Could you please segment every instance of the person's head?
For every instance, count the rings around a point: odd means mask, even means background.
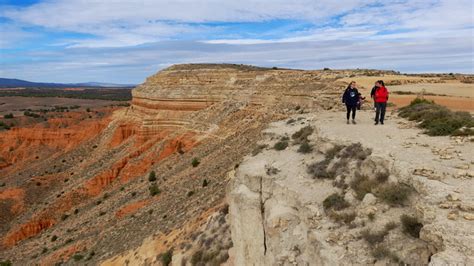
[[[385,86],[383,80],[379,80],[374,84],[378,87],[384,87]]]
[[[351,81],[348,86],[347,89],[352,88],[356,88],[356,82],[355,81]]]

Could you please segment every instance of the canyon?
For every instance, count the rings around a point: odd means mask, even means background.
[[[389,263],[396,258],[407,263],[441,265],[446,262],[472,263],[472,214],[472,161],[443,161],[443,169],[432,170],[445,176],[442,182],[457,182],[450,186],[438,185],[430,187],[432,181],[413,176],[414,169],[403,158],[403,152],[385,153],[373,142],[357,137],[363,147],[373,150],[373,154],[360,162],[347,160],[344,164],[359,167],[367,175],[380,171],[380,166],[390,172],[389,182],[407,184],[414,191],[409,201],[396,208],[377,200],[356,200],[349,189],[344,190],[356,216],[352,226],[332,221],[321,205],[324,199],[338,189],[329,182],[308,178],[307,164],[323,159],[325,152],[344,140],[351,139],[331,115],[341,111],[340,96],[349,79],[363,78],[369,75],[401,77],[392,71],[360,70],[328,70],[314,71],[264,68],[241,65],[215,64],[185,64],[171,66],[149,77],[132,91],[133,98],[129,107],[102,107],[92,114],[73,112],[36,124],[0,132],[0,234],[0,260],[9,260],[18,265],[90,264],[117,265],[161,265],[170,260],[173,265],[291,265],[329,265],[339,262]],[[408,236],[399,227],[386,235],[395,250],[390,249],[391,256],[375,259],[360,238],[361,231],[366,227],[380,228],[385,223],[399,218],[403,212],[418,218],[423,225],[419,238]],[[289,137],[308,124],[316,130],[308,137],[315,151],[306,155],[298,153],[295,145],[279,152],[270,148],[281,137]],[[472,138],[459,139],[463,145],[454,146],[468,159],[472,152]],[[421,132],[408,122],[404,141],[420,136]],[[460,179],[452,177],[460,164],[467,165]],[[354,134],[364,136],[369,128],[359,124]],[[372,136],[369,140],[388,141],[387,132],[383,130],[382,137]],[[347,185],[354,176],[355,170],[346,169]],[[456,140],[444,138],[439,141],[447,146]],[[378,218],[373,222],[366,217],[369,211]],[[417,163],[417,167],[432,159],[427,157]],[[393,113],[393,122],[405,123]],[[445,218],[457,210],[455,219]],[[445,203],[447,196],[457,199]],[[438,204],[449,204],[439,210]],[[406,130],[394,127],[390,130]]]

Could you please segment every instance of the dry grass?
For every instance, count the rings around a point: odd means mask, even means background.
[[[390,184],[380,188],[380,189],[376,194],[376,195],[387,203],[391,205],[403,205],[407,200],[410,194],[411,190],[407,186],[400,184]]]
[[[336,222],[339,223],[349,224],[353,221],[354,221],[357,215],[356,214],[354,211],[348,212],[341,212],[331,211],[329,214],[329,218],[330,218]]]
[[[326,211],[329,210],[336,210],[336,211],[344,209],[350,206],[350,204],[345,200],[343,196],[337,193],[334,193],[329,196],[323,201],[323,206]]]
[[[296,132],[292,135],[292,138],[295,144],[299,144],[304,142],[308,142],[308,140],[307,138],[313,133],[314,129],[310,126],[309,125],[302,128]]]
[[[385,237],[388,233],[388,231],[372,232],[370,230],[366,229],[361,232],[361,237],[369,244],[373,246],[374,245],[379,243],[383,241]]]
[[[423,226],[424,225],[420,223],[416,217],[414,217],[406,215],[402,215],[400,218],[403,227],[403,231],[407,234],[413,237],[418,238],[421,230]]]

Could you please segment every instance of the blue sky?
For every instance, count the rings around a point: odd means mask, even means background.
[[[141,83],[148,76],[172,64],[205,62],[222,63],[236,63],[308,69],[333,68],[363,68],[392,69],[404,72],[451,72],[474,73],[474,41],[473,2],[469,0],[364,0],[292,0],[242,0],[238,1],[210,0],[0,0],[0,77],[5,77],[48,82],[80,82],[91,81],[125,83]]]

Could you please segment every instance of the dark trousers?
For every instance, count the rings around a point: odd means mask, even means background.
[[[349,120],[351,112],[352,112],[352,119],[355,119],[356,113],[357,105],[347,105],[346,103],[347,113],[347,120]]]
[[[379,122],[383,123],[384,121],[385,114],[386,110],[387,103],[386,102],[384,103],[377,103],[375,104],[376,108],[376,111],[375,122]]]

